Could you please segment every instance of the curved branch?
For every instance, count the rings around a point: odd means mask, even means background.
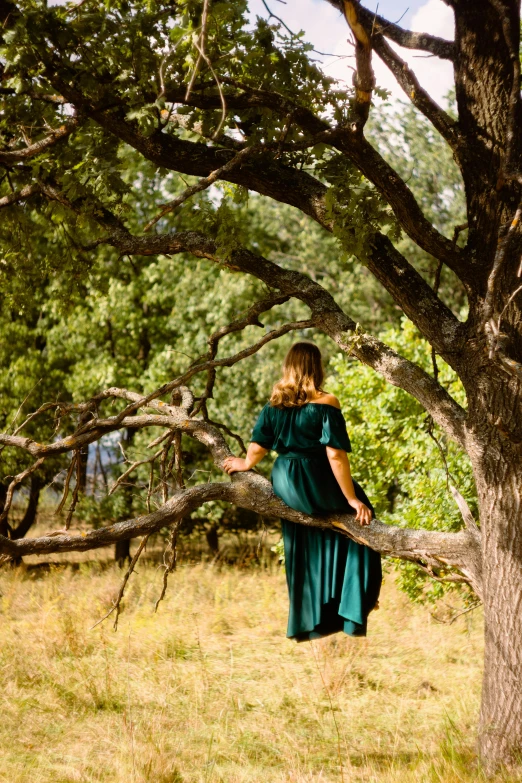
[[[469,579],[477,593],[481,593],[480,563],[480,548],[473,536],[465,530],[455,533],[408,529],[385,525],[375,519],[369,526],[361,527],[351,515],[332,515],[321,517],[311,517],[288,507],[274,494],[270,482],[259,475],[250,473],[235,475],[231,482],[204,484],[179,490],[160,508],[152,513],[79,535],[61,534],[30,539],[10,540],[0,535],[0,553],[14,559],[31,554],[45,554],[70,551],[85,551],[109,545],[118,541],[149,535],[173,524],[209,500],[222,500],[266,516],[279,517],[308,526],[339,530],[354,540],[388,556],[431,564],[436,567],[443,565],[458,569]],[[223,453],[228,452],[227,447],[223,445]]]
[[[48,78],[74,104],[103,127],[136,149],[146,158],[167,169],[205,177],[211,172],[221,170],[237,157],[234,151],[192,142],[158,131],[147,137],[140,133],[136,123],[126,120],[123,106],[115,110],[96,108],[76,87],[71,85],[49,68]],[[282,164],[266,151],[249,157],[239,166],[233,166],[226,173],[226,180],[239,184],[294,207],[311,217],[331,233],[333,227],[326,201],[327,188],[318,180],[307,173]],[[409,278],[423,287],[423,309],[409,307],[406,312],[424,334],[428,335],[443,308],[442,303],[424,282],[421,275],[403,258],[402,267],[408,270]],[[442,255],[453,265],[448,248],[451,244],[432,227],[428,237],[432,243],[431,252],[438,256]],[[380,280],[394,297],[401,307],[405,306],[405,290],[382,274],[381,266]],[[415,218],[422,214],[419,208],[415,214],[404,218],[407,230],[411,231]],[[421,238],[427,223],[422,223],[420,229],[415,231],[415,237],[426,246],[426,242]],[[381,185],[390,174],[388,170],[385,177],[374,173]],[[332,132],[324,129],[324,124],[320,120],[322,131],[328,138]],[[313,113],[303,109],[308,118],[314,117]],[[459,255],[452,249],[454,259]],[[377,266],[371,268],[374,275]],[[454,318],[447,309],[453,323]]]
[[[360,11],[361,18],[367,26],[372,26],[373,32],[385,36],[404,48],[424,51],[443,59],[454,61],[456,54],[456,48],[454,42],[424,33],[407,30],[377,14],[361,6]]]

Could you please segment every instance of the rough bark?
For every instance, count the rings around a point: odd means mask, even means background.
[[[509,765],[520,761],[522,750],[522,699],[521,695],[522,657],[522,471],[519,459],[513,463],[502,444],[484,454],[476,473],[481,512],[483,544],[483,590],[485,625],[485,650],[482,701],[481,705],[479,750],[483,759],[492,766],[499,760]]]

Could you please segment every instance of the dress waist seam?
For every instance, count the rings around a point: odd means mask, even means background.
[[[327,458],[326,451],[317,451],[319,452],[305,454],[301,453],[290,452],[288,453],[278,454],[278,459],[293,460],[303,460],[308,459]]]

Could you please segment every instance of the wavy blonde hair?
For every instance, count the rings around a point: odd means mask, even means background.
[[[321,386],[324,379],[321,351],[314,343],[302,341],[294,344],[287,353],[283,365],[283,376],[273,387],[270,399],[270,405],[277,408],[292,407],[299,407],[305,404],[315,397],[322,390]]]

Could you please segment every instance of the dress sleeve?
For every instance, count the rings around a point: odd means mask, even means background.
[[[321,444],[330,447],[343,450],[347,452],[351,452],[351,443],[348,435],[344,418],[340,410],[331,406],[323,405],[323,424],[322,435],[320,440]]]
[[[267,403],[261,411],[252,432],[251,441],[256,443],[266,449],[271,450],[274,442],[274,434],[272,424],[270,418],[269,406]]]

